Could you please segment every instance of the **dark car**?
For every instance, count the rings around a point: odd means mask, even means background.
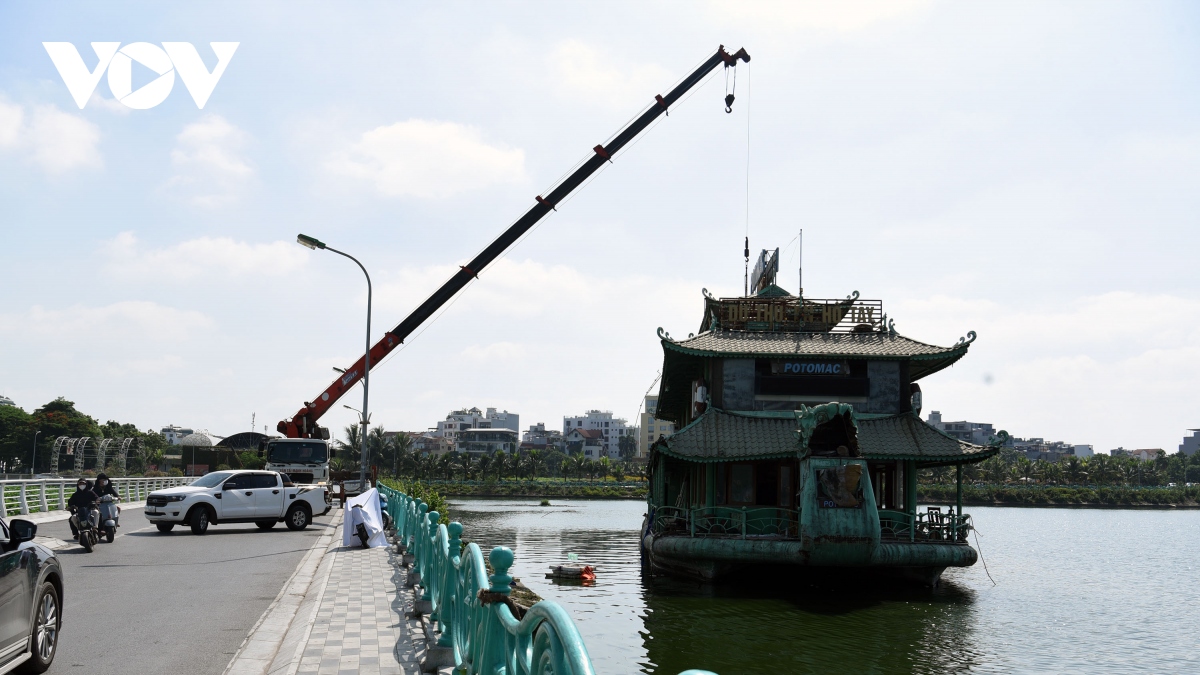
[[[63,573],[61,566],[53,551],[33,542],[37,527],[33,522],[17,519],[9,523],[0,517],[0,675],[11,672],[24,673],[42,673],[50,667],[55,655],[62,622]]]

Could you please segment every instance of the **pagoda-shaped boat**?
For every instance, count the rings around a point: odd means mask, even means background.
[[[744,297],[716,298],[706,292],[702,331],[679,341],[659,329],[664,358],[656,417],[673,422],[679,431],[653,442],[649,454],[650,490],[641,550],[653,569],[711,581],[755,565],[875,569],[934,586],[946,567],[974,565],[978,555],[966,542],[972,520],[962,512],[962,466],[996,455],[1006,432],[982,446],[960,441],[921,421],[919,380],[952,365],[967,353],[975,333],[948,347],[933,346],[898,334],[878,301],[860,299],[857,292],[839,301],[810,299],[789,293],[775,284],[778,250],[761,254],[751,292]],[[959,491],[955,508],[917,507],[917,471],[937,466],[954,466]]]

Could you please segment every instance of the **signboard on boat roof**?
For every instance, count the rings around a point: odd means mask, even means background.
[[[771,375],[800,376],[847,377],[850,375],[850,367],[847,361],[814,360],[806,359],[791,359],[787,360],[771,360]]]

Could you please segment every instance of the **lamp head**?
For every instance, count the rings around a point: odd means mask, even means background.
[[[297,239],[298,243],[313,250],[326,248],[326,244],[312,237],[302,234],[298,234]]]

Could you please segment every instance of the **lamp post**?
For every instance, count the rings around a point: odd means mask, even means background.
[[[42,432],[39,429],[35,434],[33,438],[33,450],[31,458],[31,480],[36,474],[35,470],[36,456],[36,443],[38,435]]]
[[[297,243],[314,250],[320,249],[331,251],[349,259],[359,266],[367,280],[368,295],[365,349],[365,358],[363,380],[363,408],[360,415],[362,430],[360,436],[361,455],[360,462],[360,488],[365,487],[366,467],[368,457],[366,440],[369,422],[368,410],[370,359],[370,336],[372,290],[370,278],[364,266],[354,257],[346,253],[329,247],[324,243],[316,239],[300,233],[297,237]]]

